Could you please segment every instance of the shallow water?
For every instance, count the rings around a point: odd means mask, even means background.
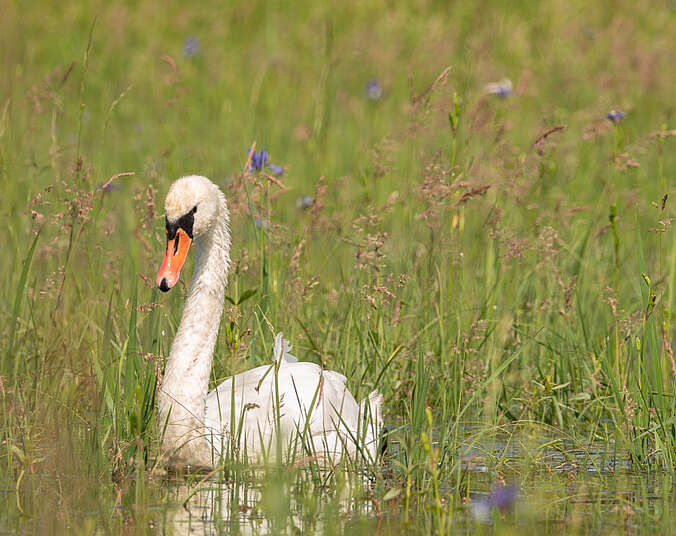
[[[671,516],[664,517],[665,509],[674,499],[670,475],[657,475],[632,471],[630,461],[625,453],[618,453],[613,443],[596,443],[582,449],[571,441],[541,437],[536,439],[537,448],[512,439],[498,437],[476,443],[470,439],[463,445],[458,456],[463,495],[447,516],[445,528],[455,533],[500,532],[515,526],[532,526],[545,533],[575,531],[605,533],[624,530],[650,533],[659,526],[672,525]],[[372,532],[435,533],[436,528],[431,518],[432,506],[426,493],[412,506],[408,516],[404,516],[402,495],[390,501],[378,503],[367,498],[374,484],[365,479],[355,486],[363,486],[362,503],[356,503],[350,492],[341,497],[319,491],[320,500],[316,515],[309,520],[303,511],[307,504],[294,500],[292,489],[287,509],[280,509],[282,519],[274,523],[269,502],[265,504],[265,490],[255,487],[240,488],[236,493],[230,485],[211,482],[200,485],[181,509],[174,508],[167,520],[175,534],[219,534],[226,528],[244,534],[273,533],[283,527],[294,532],[342,533],[347,532],[363,534]],[[518,495],[511,506],[501,509],[488,504],[488,510],[477,507],[489,503],[497,481],[512,484],[525,481],[525,485],[518,485]],[[391,442],[382,468],[386,488],[400,486],[405,477],[397,467],[399,444]],[[440,483],[440,493],[449,497],[458,489],[457,482],[448,479]],[[185,483],[176,484],[179,495],[184,492]]]
[[[345,474],[329,475],[324,483],[308,469],[279,468],[258,476],[235,472],[221,478],[195,475],[182,478],[152,475],[121,483],[57,474],[24,474],[17,488],[0,489],[0,533],[22,533],[66,530],[116,532],[146,532],[166,534],[303,534],[438,533],[439,523],[429,483],[411,494],[407,509],[405,489],[406,475],[401,466],[402,447],[391,440],[378,478]],[[644,533],[667,532],[676,525],[670,512],[674,496],[671,476],[633,472],[628,457],[611,443],[594,443],[584,448],[568,440],[534,435],[482,437],[467,431],[456,456],[445,456],[440,463],[453,465],[439,482],[440,506],[443,512],[443,531],[455,533],[507,533],[515,527],[530,527],[538,533],[586,533],[611,534],[620,531]],[[491,503],[495,491],[503,485],[516,486],[519,494],[502,509]]]

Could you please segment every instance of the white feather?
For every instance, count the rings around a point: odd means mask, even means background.
[[[275,362],[282,361],[288,363],[298,363],[298,358],[290,353],[292,346],[287,339],[283,339],[283,335],[280,331],[276,336],[274,346],[273,358]]]

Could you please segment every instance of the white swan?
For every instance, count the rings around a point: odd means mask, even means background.
[[[162,450],[171,465],[213,468],[227,451],[256,460],[266,457],[281,447],[285,458],[315,456],[333,462],[358,452],[375,460],[379,433],[382,426],[381,408],[383,397],[375,390],[359,405],[347,389],[345,377],[337,372],[324,370],[314,363],[299,361],[289,353],[290,347],[279,333],[276,339],[272,364],[252,369],[228,379],[207,394],[214,349],[223,308],[230,250],[229,213],[224,195],[217,186],[204,176],[186,176],[172,183],[165,200],[167,247],[156,281],[162,291],[169,291],[177,282],[192,241],[196,250],[193,276],[179,326],[171,348],[158,396],[160,427],[163,431]]]

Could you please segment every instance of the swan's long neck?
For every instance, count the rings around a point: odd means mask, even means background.
[[[229,233],[229,215],[224,196],[219,192],[220,213],[214,226],[205,234],[195,239],[195,259],[193,277],[183,311],[181,321],[171,348],[158,398],[160,428],[164,427],[163,450],[171,455],[179,464],[211,466],[212,447],[204,426],[205,410],[209,379],[223,306],[229,261],[230,238]]]

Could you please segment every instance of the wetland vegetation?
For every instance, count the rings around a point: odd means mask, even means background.
[[[665,534],[675,532],[676,382],[676,246],[672,225],[676,166],[674,2],[651,2],[342,2],[160,3],[27,3],[10,0],[0,3],[0,219],[5,253],[0,264],[0,532],[326,534],[407,533]],[[383,395],[388,444],[377,464],[346,462],[332,471],[309,459],[260,467],[226,458],[213,473],[172,476],[158,462],[156,391],[185,298],[191,265],[172,293],[162,295],[153,284],[165,248],[163,200],[171,181],[192,173],[208,176],[226,193],[231,213],[232,263],[210,387],[231,375],[270,362],[275,333],[282,330],[299,358],[342,372],[357,400],[377,388]]]

